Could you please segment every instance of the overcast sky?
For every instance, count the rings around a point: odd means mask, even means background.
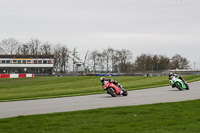
[[[186,57],[192,64],[200,62],[200,0],[0,0],[0,40],[12,37],[21,42],[27,42],[32,38],[41,40],[43,43],[47,41],[54,44],[60,43],[68,46],[72,50],[75,46],[80,53],[83,54],[88,50],[101,50],[106,49],[109,47],[116,49],[128,49],[133,52],[134,59],[143,53],[158,54],[166,55],[170,58],[176,54],[181,54],[182,57]]]

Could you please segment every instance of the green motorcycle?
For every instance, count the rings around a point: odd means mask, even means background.
[[[187,82],[184,82],[180,79],[174,76],[169,80],[171,81],[169,81],[172,86],[172,87],[176,87],[177,89],[181,91],[182,90],[189,90],[189,86],[188,86]]]

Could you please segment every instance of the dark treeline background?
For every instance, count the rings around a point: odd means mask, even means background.
[[[4,39],[0,42],[0,54],[9,55],[54,55],[54,71],[61,73],[77,73],[77,67],[81,64],[82,70],[83,68],[83,73],[89,73],[93,72],[95,73],[99,72],[106,73],[128,73],[143,72],[147,71],[156,72],[174,69],[189,69],[189,61],[185,58],[178,54],[176,54],[170,58],[164,55],[144,54],[138,55],[134,61],[133,58],[133,54],[129,49],[116,50],[112,48],[108,47],[107,49],[99,50],[85,51],[85,54],[81,57],[79,53],[76,48],[70,50],[67,45],[59,44],[52,44],[48,42],[43,43],[37,39],[31,39],[27,42],[20,42],[14,38],[10,38]]]

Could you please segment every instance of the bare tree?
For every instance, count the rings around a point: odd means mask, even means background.
[[[16,52],[17,55],[20,55],[21,53],[21,49],[22,45],[20,44],[17,49]]]
[[[132,52],[129,50],[121,49],[123,50],[119,51],[119,56],[120,62],[119,67],[120,65],[120,70],[123,72],[127,72],[128,68],[128,64],[132,64],[130,63],[132,59]]]
[[[29,46],[30,45],[24,44],[21,46],[20,46],[18,51],[20,51],[19,55],[20,54],[25,55],[28,55],[30,51]]]
[[[61,51],[61,47],[60,44],[56,44],[58,45],[54,46],[53,50],[54,60],[54,68],[56,72],[61,69],[61,62],[60,64],[61,60],[61,53],[60,55]]]
[[[111,61],[112,59],[112,72],[116,72],[120,73],[120,57],[119,52],[121,51],[118,50],[114,50],[112,54]]]
[[[86,74],[87,73],[86,66],[86,62],[89,51],[88,49],[85,55],[83,65],[85,73]]]
[[[115,61],[116,60],[118,59],[115,59],[116,55],[116,53],[115,55],[116,51],[114,49],[110,48],[108,49],[111,57],[110,60],[111,58],[111,70],[113,73]]]
[[[157,71],[157,72],[161,70],[165,70],[169,69],[169,67],[170,59],[167,57],[163,55],[151,55],[151,59],[148,60],[150,60],[149,64],[148,62],[146,63],[150,65],[147,70],[151,70],[152,68],[152,71]]]
[[[62,46],[61,49],[61,61],[60,59],[61,63],[61,67],[64,73],[66,72],[66,68],[67,64],[69,61],[69,55],[70,51],[69,50],[66,46]]]
[[[174,55],[176,56],[173,56],[171,60],[172,60],[172,64],[171,65],[172,69],[177,69],[175,68],[182,69],[187,69],[189,66],[189,61],[185,58],[178,54]]]
[[[109,48],[103,51],[104,56],[105,54],[106,65],[106,69],[107,73],[108,73],[110,69],[109,64],[112,68],[113,63],[114,49],[110,48]]]
[[[43,44],[40,46],[40,54],[45,55],[51,55],[52,49],[52,45],[49,43],[47,42]]]
[[[159,72],[158,71],[159,69],[160,59],[158,55],[151,55],[152,59],[151,58],[152,62],[151,64],[152,66],[152,72],[155,71]],[[147,62],[146,65],[148,65]],[[146,69],[149,70],[151,69]]]
[[[76,63],[77,63],[81,60],[80,59],[78,55],[78,53],[75,47],[72,52],[72,56],[73,68],[73,73],[75,73],[75,68],[76,66],[75,67]]]
[[[160,55],[159,58],[159,70],[165,70],[169,69],[170,65],[170,58],[166,57],[168,56]]]
[[[170,59],[168,57],[161,55],[155,55],[147,54],[143,54],[139,56],[138,56],[135,62],[135,64],[136,70],[143,71],[156,71],[158,72],[160,70],[167,70],[169,67],[169,63]]]
[[[143,70],[145,71],[146,68],[145,67],[147,55],[145,54],[143,54],[139,56],[138,55],[135,61],[135,64],[136,70],[140,71]]]
[[[3,50],[1,42],[0,44],[0,53],[1,55],[4,51]]]
[[[39,49],[41,42],[37,39],[31,39],[31,41],[27,43],[29,46],[31,56],[32,55],[38,55],[39,53]]]
[[[97,58],[99,51],[97,50],[93,50],[90,55],[90,59],[92,60],[93,64],[93,70],[96,74],[96,68]]]
[[[1,53],[6,54],[12,54],[10,55],[15,54],[16,54],[17,50],[19,46],[19,42],[15,39],[13,38],[10,38],[2,40],[0,48]]]
[[[97,53],[97,63],[99,67],[100,65],[101,71],[102,73],[104,71],[105,61],[105,56],[106,56],[104,52],[100,53],[101,52]]]
[[[54,60],[54,67],[57,73],[58,69],[61,73],[65,73],[66,72],[67,64],[69,61],[69,56],[70,52],[68,48],[66,47],[68,46],[63,45],[62,47],[60,44],[56,44],[58,45],[54,46],[53,50]]]

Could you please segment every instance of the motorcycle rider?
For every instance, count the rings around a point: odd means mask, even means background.
[[[100,80],[102,84],[103,89],[106,90],[107,88],[103,86],[107,84],[107,82],[112,83],[121,88],[122,88],[122,84],[121,86],[117,81],[115,81],[112,79],[105,79],[105,77],[101,77]]]

